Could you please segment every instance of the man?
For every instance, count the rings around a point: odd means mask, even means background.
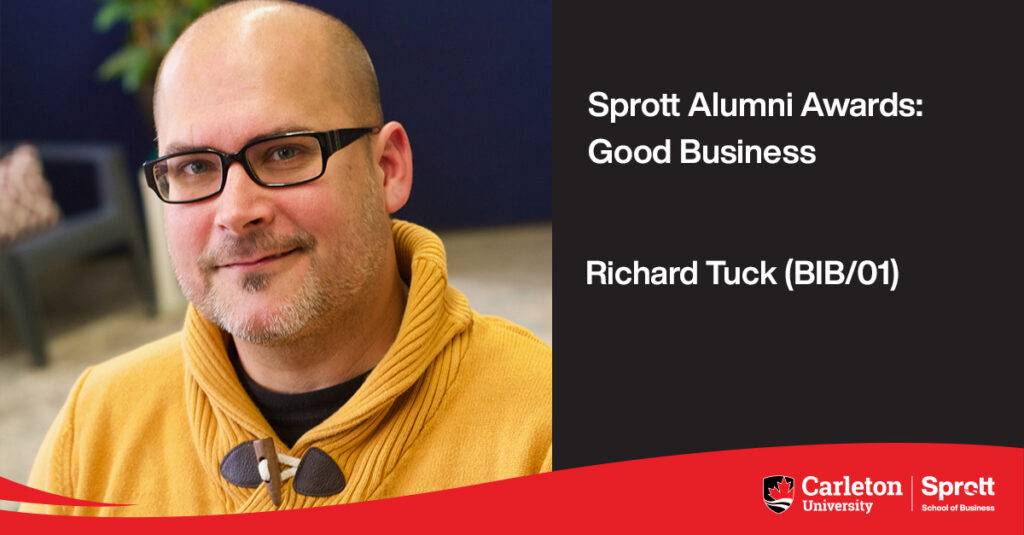
[[[383,123],[374,69],[359,39],[340,22],[316,10],[295,4],[256,1],[230,4],[206,14],[182,34],[159,68],[154,110],[161,157],[143,166],[150,185],[164,202],[168,246],[178,280],[191,304],[181,332],[87,370],[76,384],[37,457],[29,485],[54,493],[91,501],[136,505],[110,508],[25,506],[23,510],[102,515],[157,515],[249,512],[353,502],[449,488],[551,470],[551,348],[511,322],[474,313],[460,293],[447,285],[443,246],[429,230],[388,218],[408,200],[412,180],[411,146],[401,124]]]

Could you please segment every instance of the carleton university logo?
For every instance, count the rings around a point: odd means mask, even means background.
[[[773,513],[781,513],[785,511],[792,505],[795,495],[795,483],[793,478],[782,475],[778,475],[763,478],[763,498],[766,505]]]

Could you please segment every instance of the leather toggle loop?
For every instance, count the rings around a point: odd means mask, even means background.
[[[268,438],[257,441],[247,441],[240,444],[227,453],[220,464],[220,472],[227,481],[237,486],[248,488],[257,488],[265,482],[272,501],[276,505],[280,505],[281,484],[291,477],[293,491],[303,495],[317,497],[323,497],[338,494],[345,488],[346,482],[343,472],[334,460],[321,449],[313,447],[308,449],[300,460],[274,451],[272,440]],[[280,463],[295,467],[285,470],[280,470]],[[278,475],[278,481],[275,486],[273,475]],[[265,481],[261,472],[268,476],[269,481]],[[271,462],[275,454],[278,462]],[[265,446],[267,442],[271,443],[269,449]],[[259,448],[255,445],[261,443]]]
[[[272,438],[266,438],[254,441],[254,451],[257,461],[261,479],[265,485],[272,503],[276,506],[280,506],[281,500],[281,478],[280,463]]]
[[[333,459],[320,449],[314,447],[309,449],[303,456],[296,470],[292,484],[294,491],[307,496],[321,497],[334,495],[342,491],[346,486],[345,478],[340,468]]]

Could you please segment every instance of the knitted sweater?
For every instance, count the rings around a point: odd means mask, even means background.
[[[401,496],[531,474],[551,469],[551,348],[526,330],[500,318],[481,316],[471,310],[464,296],[447,284],[445,253],[438,237],[422,227],[395,221],[393,229],[401,274],[409,284],[408,302],[396,340],[353,397],[332,416],[305,434],[291,449],[283,445],[243,389],[227,356],[219,329],[190,307],[182,331],[86,370],[74,386],[37,456],[28,485],[47,491],[84,500],[135,505],[128,507],[63,507],[23,504],[22,511],[88,515],[184,515],[266,511],[276,509],[263,486],[253,489],[236,486],[224,479],[218,467],[227,453],[244,441],[273,436],[276,450],[298,458],[315,446],[339,464],[347,484],[339,494],[313,498],[293,491],[290,479],[281,484],[282,510]]]

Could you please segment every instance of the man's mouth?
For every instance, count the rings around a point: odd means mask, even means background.
[[[279,253],[267,254],[240,259],[233,259],[223,264],[217,265],[218,269],[223,268],[233,268],[246,270],[260,268],[270,264],[293,253],[297,252],[300,248],[293,248]]]

